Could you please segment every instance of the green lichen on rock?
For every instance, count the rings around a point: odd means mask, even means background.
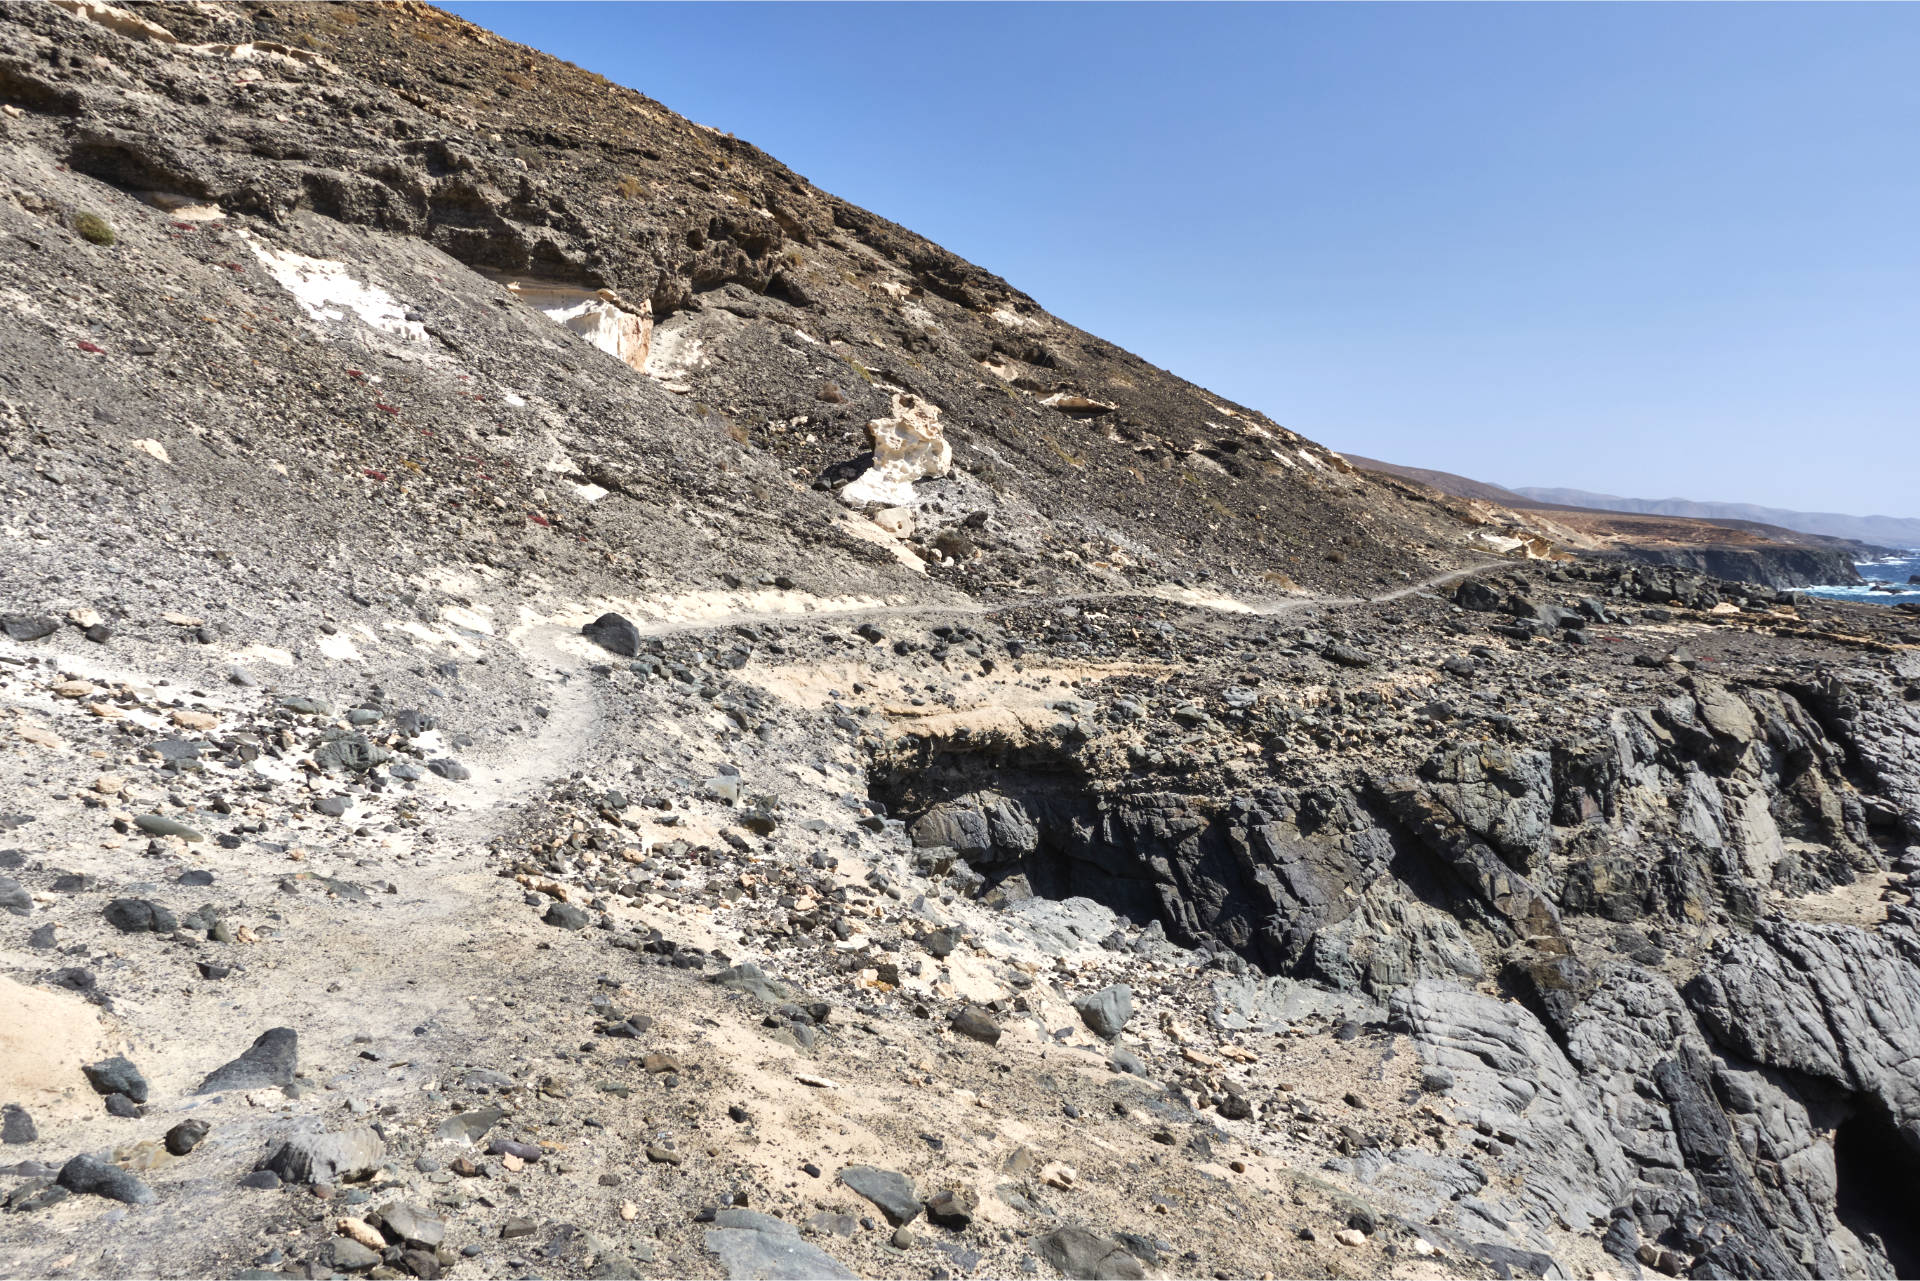
[[[115,231],[106,220],[90,212],[82,212],[75,216],[73,223],[74,230],[84,239],[96,245],[107,246],[114,244],[116,239]]]

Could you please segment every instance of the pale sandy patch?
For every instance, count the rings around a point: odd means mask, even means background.
[[[26,986],[0,976],[0,1099],[21,1104],[40,1123],[76,1116],[92,1116],[100,1106],[80,1067],[109,1056],[106,1033],[94,1008],[76,996]]]

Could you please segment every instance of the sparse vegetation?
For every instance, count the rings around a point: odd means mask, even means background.
[[[642,201],[650,195],[650,189],[645,182],[633,175],[625,175],[615,184],[615,193],[622,198],[631,201]]]
[[[91,212],[81,212],[74,217],[73,226],[76,233],[89,242],[96,245],[107,246],[114,244],[117,238],[112,226],[103,218]]]
[[[1053,453],[1064,462],[1077,469],[1084,468],[1085,464],[1083,459],[1070,452],[1063,446],[1050,434],[1042,432],[1042,439]]]

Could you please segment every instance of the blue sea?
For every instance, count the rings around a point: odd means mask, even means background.
[[[1876,560],[1857,563],[1856,568],[1866,582],[1856,585],[1817,586],[1806,589],[1811,595],[1840,599],[1888,604],[1907,602],[1920,602],[1920,584],[1909,585],[1908,578],[1920,574],[1920,549],[1914,549]],[[1896,586],[1900,590],[1893,592],[1873,589],[1876,583]]]

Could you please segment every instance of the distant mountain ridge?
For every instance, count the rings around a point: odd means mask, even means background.
[[[1683,566],[1721,578],[1783,588],[1860,581],[1855,565],[1893,550],[1888,546],[1790,528],[1779,524],[1738,518],[1672,515],[1547,500],[1533,496],[1547,491],[1580,497],[1580,491],[1513,490],[1443,471],[1405,466],[1350,454],[1345,458],[1361,470],[1391,476],[1442,494],[1507,509],[1508,518],[1519,517],[1520,525],[1508,532],[1517,534],[1522,527],[1557,544],[1599,555],[1621,555],[1648,563]]]
[[[1524,509],[1534,504],[1524,493],[1452,473],[1433,469],[1413,467],[1346,453],[1344,457],[1355,466],[1370,471],[1381,472],[1417,482],[1451,495],[1488,502],[1514,509]]]
[[[1704,519],[1756,521],[1797,531],[1903,548],[1920,547],[1920,519],[1880,516],[1856,516],[1836,513],[1804,512],[1739,503],[1705,502],[1676,498],[1652,500],[1621,497],[1568,488],[1518,487],[1511,491],[1537,502],[1631,513]]]

